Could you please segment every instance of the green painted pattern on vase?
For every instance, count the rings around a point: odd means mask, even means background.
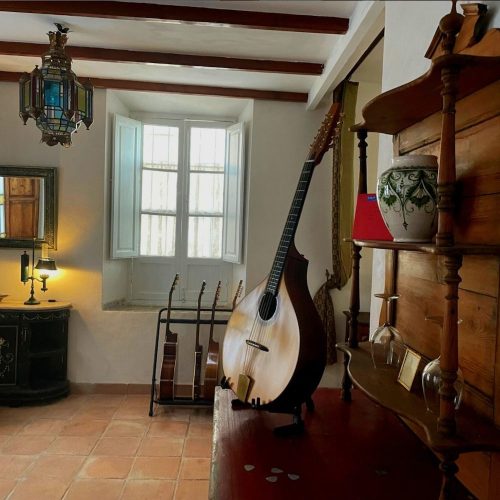
[[[380,175],[377,187],[377,198],[382,215],[387,226],[396,241],[430,241],[437,230],[437,168],[431,167],[397,166],[389,169]]]

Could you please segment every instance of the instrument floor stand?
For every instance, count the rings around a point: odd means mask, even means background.
[[[204,407],[213,406],[213,400],[185,398],[177,398],[165,400],[158,399],[156,396],[156,372],[159,340],[160,336],[160,326],[166,323],[166,318],[162,317],[163,313],[168,311],[168,307],[159,309],[158,314],[153,364],[153,372],[151,386],[151,394],[149,408],[149,416],[153,418],[154,412],[154,404],[160,405],[181,406]],[[174,318],[170,320],[170,324],[196,324],[196,319]],[[172,307],[170,311],[197,311],[197,308],[189,307]],[[219,308],[216,312],[231,312],[233,309],[225,308]],[[222,320],[215,320],[213,324],[227,324],[227,319]],[[209,324],[212,322],[204,319],[199,321],[200,324]],[[200,308],[201,311],[211,311],[211,309],[205,308]]]
[[[287,414],[292,413],[293,417],[293,422],[287,425],[279,426],[273,429],[274,434],[279,437],[287,437],[304,434],[305,429],[304,423],[301,416],[302,410],[302,404],[294,407],[292,411],[286,410],[274,409],[270,410],[260,405],[259,399],[255,400],[252,400],[252,403],[245,403],[236,398],[231,401],[231,409],[237,411],[247,409],[251,409],[264,410],[273,413],[282,413]],[[314,412],[314,402],[310,396],[304,403],[308,412]],[[223,383],[222,388],[224,389],[228,389]]]
[[[154,416],[154,404],[161,406],[179,406],[196,408],[205,407],[213,407],[213,400],[209,400],[201,398],[196,400],[189,398],[177,398],[170,400],[162,400],[154,398],[154,399],[150,401],[149,416],[152,417]]]

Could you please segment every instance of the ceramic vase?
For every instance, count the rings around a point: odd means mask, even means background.
[[[382,216],[387,227],[396,242],[430,242],[437,231],[437,179],[438,167],[436,155],[407,155],[394,158],[391,167],[380,175],[377,185],[377,199]]]

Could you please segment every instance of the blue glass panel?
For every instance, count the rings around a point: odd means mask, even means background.
[[[58,81],[45,80],[44,85],[44,97],[45,105],[50,106],[60,106],[60,86]]]

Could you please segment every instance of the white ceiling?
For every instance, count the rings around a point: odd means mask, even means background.
[[[139,20],[127,20],[4,12],[0,12],[0,40],[48,44],[46,33],[50,30],[55,30],[54,23],[59,23],[70,28],[68,45],[143,51],[275,60],[309,62],[326,64],[343,35],[308,33],[241,28],[222,26],[185,24]],[[306,75],[275,73],[241,70],[133,63],[123,63],[73,60],[73,69],[79,76],[180,84],[308,93],[322,75]],[[231,1],[227,0],[202,1],[148,0],[152,3],[226,9],[340,17],[352,17],[354,10],[369,2],[341,1]],[[31,71],[41,60],[37,57],[25,57],[9,55],[0,55],[0,71]],[[152,108],[156,106],[150,99],[158,99],[158,103],[172,102],[172,98],[152,93],[141,93],[142,97],[128,97],[128,92],[119,92],[120,97],[137,110],[138,106]],[[189,101],[194,105],[200,99],[190,95]],[[131,0],[137,3],[143,3],[139,0]],[[239,108],[246,103],[244,99]]]

